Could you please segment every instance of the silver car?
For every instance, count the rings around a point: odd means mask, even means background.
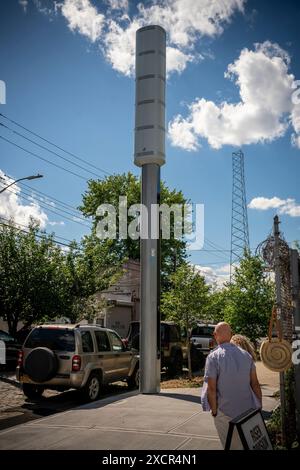
[[[126,347],[117,333],[112,330],[92,325],[49,325],[36,326],[28,336],[19,354],[17,370],[17,378],[22,384],[24,394],[31,399],[40,397],[45,389],[53,389],[61,391],[72,388],[82,390],[89,402],[98,399],[102,385],[118,381],[126,381],[130,387],[139,387],[139,373],[138,356]]]

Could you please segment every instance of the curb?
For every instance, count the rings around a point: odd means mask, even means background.
[[[16,379],[10,378],[0,375],[0,381],[10,384],[16,387],[21,389],[22,387],[20,383]]]

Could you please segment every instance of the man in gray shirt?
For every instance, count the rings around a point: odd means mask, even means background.
[[[205,370],[205,380],[207,383],[207,396],[214,422],[222,444],[225,447],[229,421],[252,408],[257,408],[257,404],[261,405],[262,395],[260,386],[257,377],[255,364],[250,354],[230,342],[232,334],[231,329],[228,323],[222,322],[215,326],[214,336],[219,346],[211,352],[207,358]],[[234,433],[231,449],[243,449],[242,445],[238,437],[237,433]]]

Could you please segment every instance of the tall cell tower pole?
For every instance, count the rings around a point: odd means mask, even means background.
[[[166,31],[158,25],[149,25],[138,30],[136,34],[136,92],[135,115],[135,142],[134,163],[142,169],[142,181],[141,200],[142,204],[141,217],[141,239],[140,247],[141,269],[141,320],[140,343],[140,392],[147,394],[160,393],[160,342],[161,338],[160,329],[160,231],[159,214],[156,207],[160,204],[160,168],[165,162],[165,118],[166,48]]]
[[[245,249],[250,251],[249,236],[248,221],[246,197],[244,166],[244,153],[240,150],[237,152],[232,152],[232,159],[233,180],[232,193],[232,207],[231,230],[231,248],[230,271],[230,280],[231,282],[235,264],[243,257]]]

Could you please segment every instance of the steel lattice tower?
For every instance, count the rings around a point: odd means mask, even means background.
[[[232,154],[233,185],[232,188],[232,208],[231,231],[231,247],[230,270],[230,281],[233,273],[233,267],[243,256],[245,249],[250,251],[249,236],[248,221],[246,197],[244,167],[244,155],[241,150]]]

